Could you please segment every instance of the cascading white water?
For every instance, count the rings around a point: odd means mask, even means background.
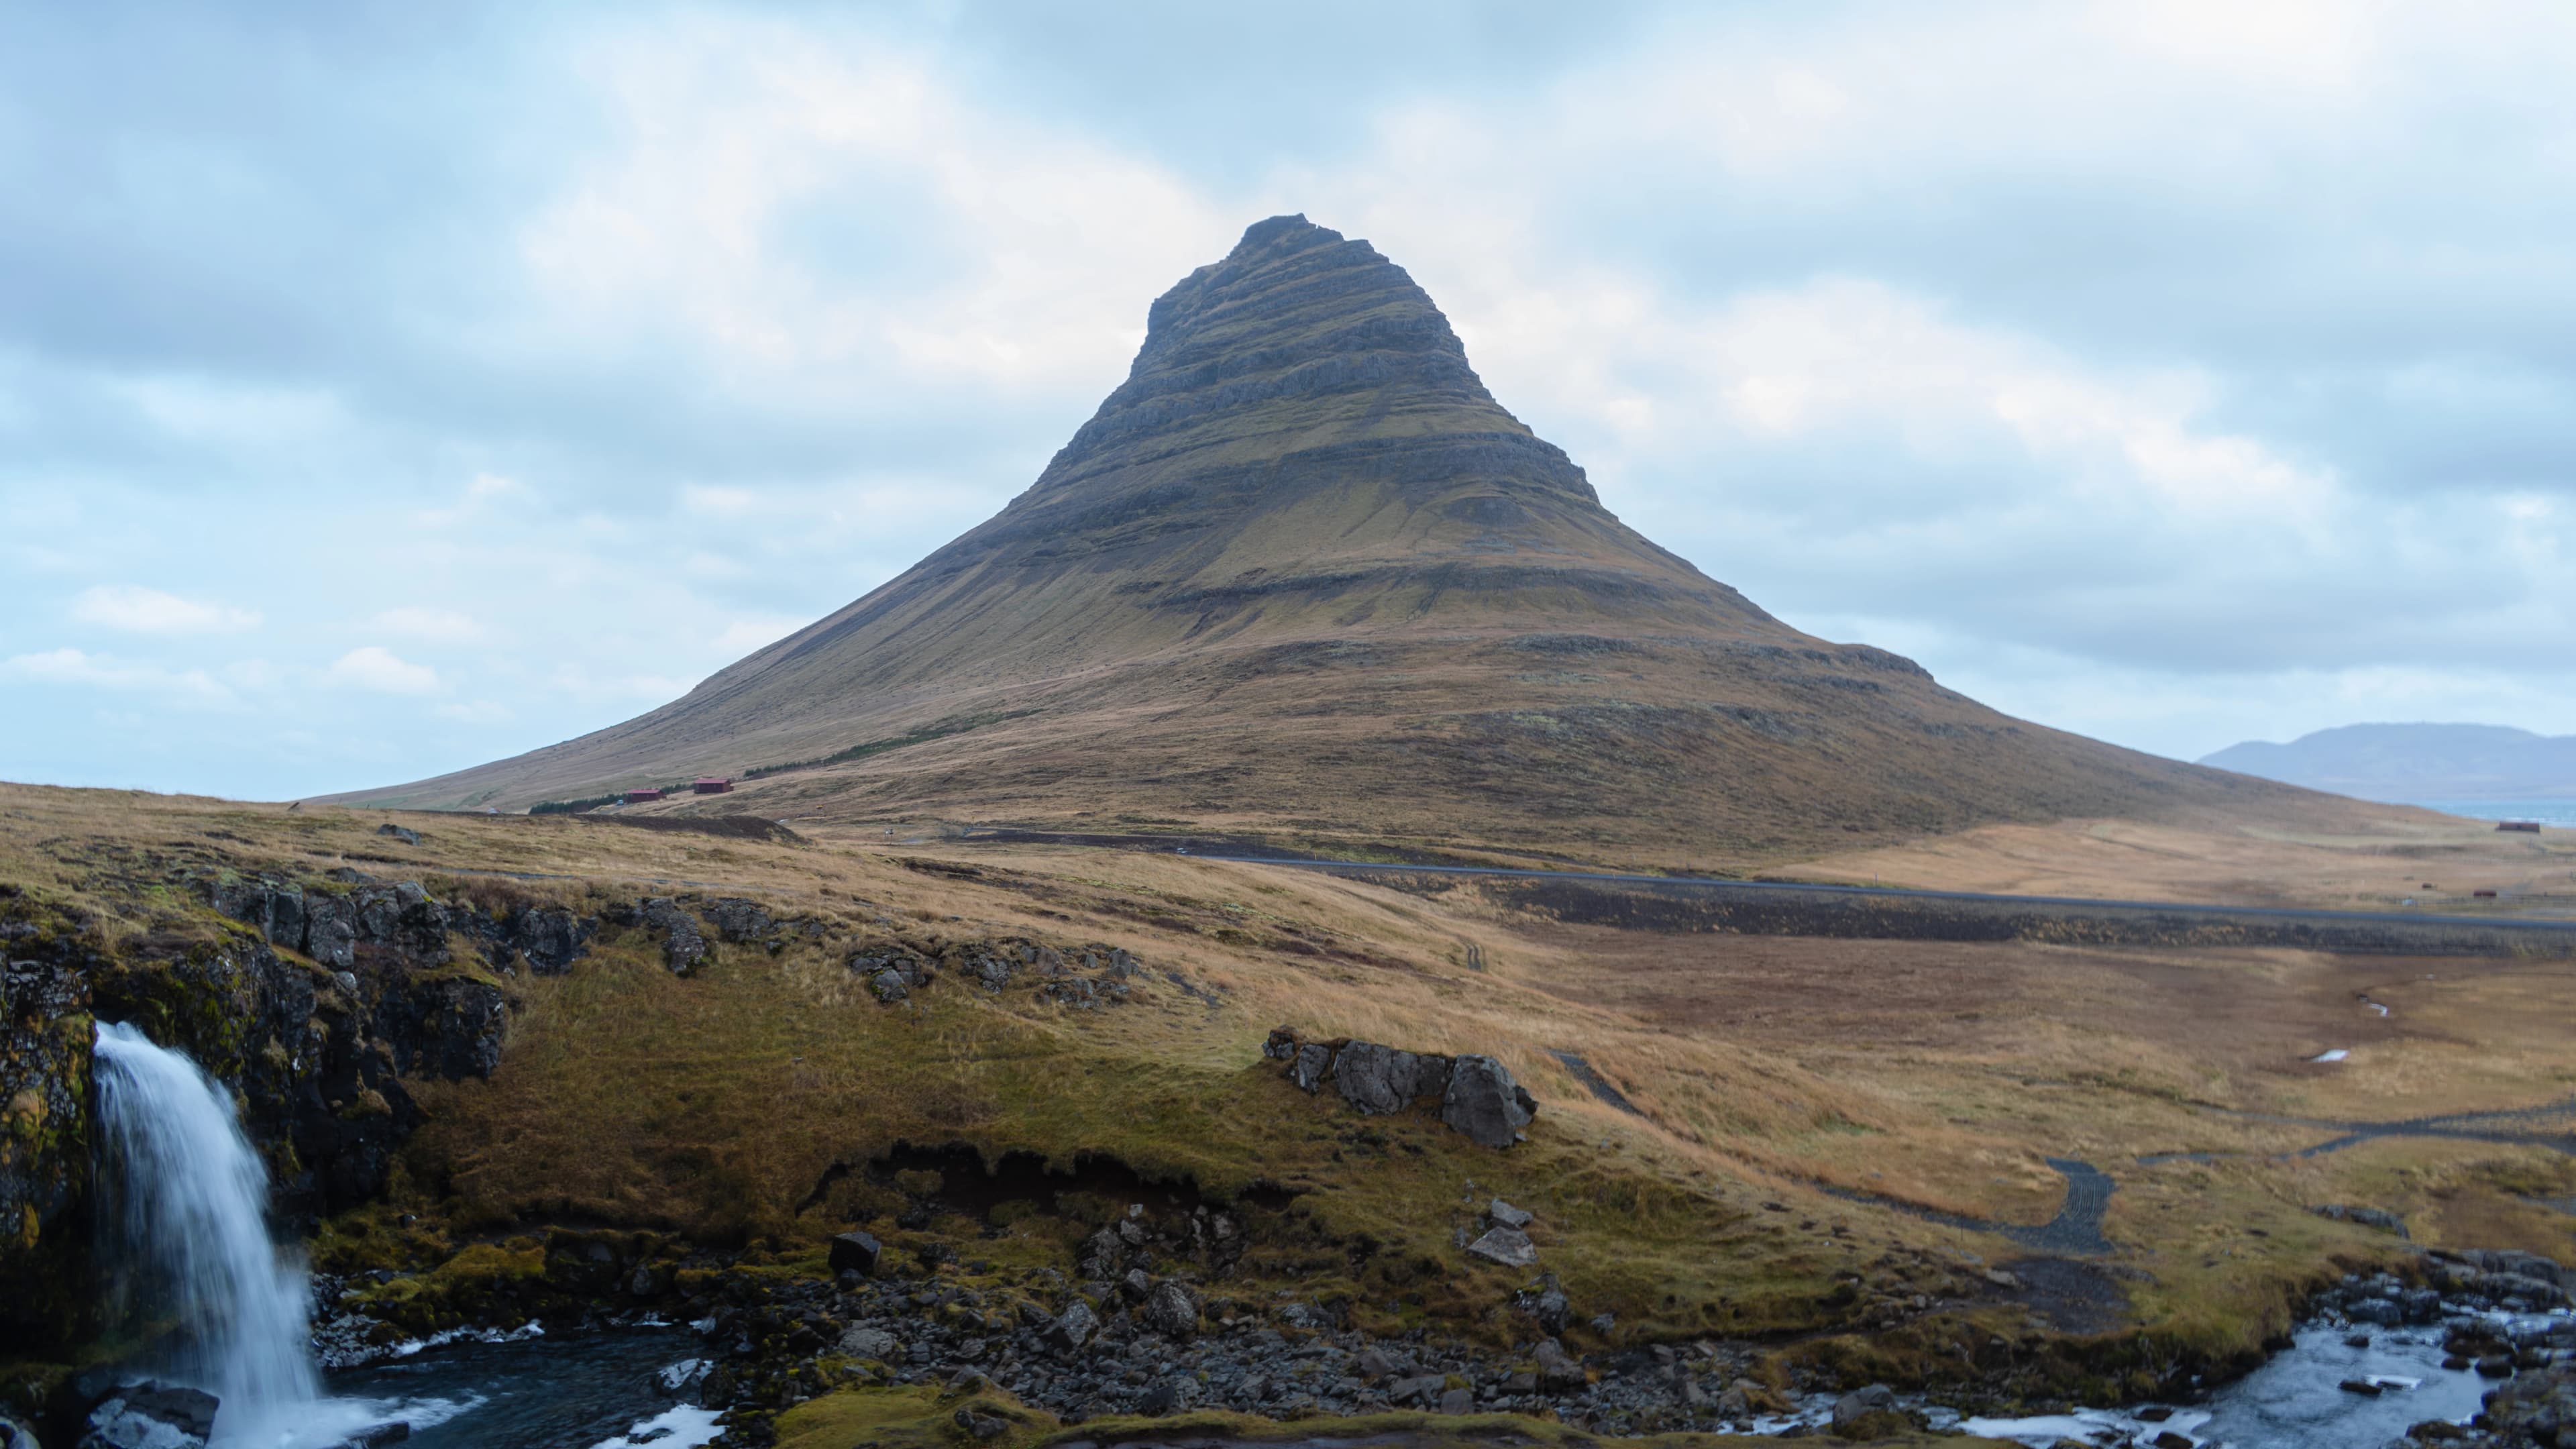
[[[305,1273],[272,1243],[265,1224],[268,1184],[265,1169],[240,1130],[230,1095],[182,1053],[157,1046],[131,1025],[100,1024],[96,1034],[97,1116],[103,1127],[103,1176],[113,1199],[109,1216],[111,1259],[152,1296],[144,1308],[149,1318],[175,1318],[177,1357],[167,1371],[218,1396],[217,1442],[272,1443],[287,1436],[319,1395],[308,1343],[310,1291]]]

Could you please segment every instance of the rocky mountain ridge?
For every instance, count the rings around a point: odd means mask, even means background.
[[[1155,301],[1131,373],[1010,506],[862,599],[716,674],[678,702],[589,736],[448,776],[345,798],[437,808],[528,808],[708,773],[740,777],[728,809],[829,820],[1214,829],[1323,842],[1508,849],[1589,860],[1707,867],[2010,820],[2301,810],[2299,792],[2133,753],[2006,718],[1948,690],[1895,654],[1809,638],[1619,522],[1575,463],[1493,399],[1446,319],[1411,277],[1368,245],[1296,217],[1273,217]]]

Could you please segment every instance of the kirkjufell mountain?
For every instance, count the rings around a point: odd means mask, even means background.
[[[997,515],[847,607],[723,670],[671,705],[581,738],[480,767],[344,799],[423,808],[518,809],[719,774],[741,781],[734,796],[673,806],[858,822],[907,820],[1097,831],[1197,829],[1323,842],[1488,847],[1584,860],[1674,864],[1749,861],[2004,821],[2296,811],[2324,802],[2295,789],[2172,762],[2011,719],[1941,686],[1907,658],[1803,635],[1604,510],[1582,469],[1496,402],[1431,297],[1369,244],[1285,215],[1252,225],[1232,252],[1157,298],[1132,371],[1029,488]]]

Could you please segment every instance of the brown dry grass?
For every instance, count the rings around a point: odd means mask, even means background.
[[[2009,1222],[2045,1221],[2060,1191],[2042,1156],[2081,1156],[2120,1181],[2107,1224],[2135,1318],[2213,1349],[2241,1347],[2276,1325],[2296,1283],[2394,1245],[2304,1211],[2316,1201],[2363,1201],[2407,1212],[2421,1241],[2571,1252],[2570,1220],[2532,1201],[2576,1190],[2562,1156],[2497,1143],[2385,1141],[2318,1158],[2282,1157],[2334,1134],[2270,1117],[2383,1119],[2561,1101],[2576,1090],[2562,1047],[2576,1018],[2569,962],[2351,960],[2288,952],[2076,949],[1625,933],[1531,918],[1464,886],[1421,896],[1358,880],[1161,854],[915,844],[819,825],[802,844],[723,840],[522,817],[405,817],[426,833],[417,849],[376,836],[374,813],[0,786],[0,877],[95,911],[107,936],[190,924],[203,909],[169,878],[181,867],[314,873],[342,863],[560,898],[736,891],[824,922],[825,936],[779,953],[728,946],[701,978],[671,979],[642,939],[610,940],[567,979],[514,982],[519,1007],[498,1078],[422,1091],[435,1116],[413,1151],[415,1190],[461,1229],[558,1219],[656,1225],[801,1252],[834,1223],[828,1210],[799,1211],[829,1167],[910,1139],[1118,1157],[1222,1192],[1261,1177],[1301,1187],[1313,1230],[1269,1243],[1255,1272],[1350,1296],[1368,1312],[1492,1321],[1514,1275],[1462,1266],[1448,1234],[1470,1219],[1468,1182],[1539,1209],[1545,1267],[1642,1334],[1693,1334],[1911,1322],[1918,1291],[1940,1312],[2013,1318],[2020,1310],[1968,1269],[2021,1254],[2012,1243],[1819,1192],[1826,1184]],[[1494,1052],[1545,1104],[1526,1148],[1493,1155],[1418,1119],[1363,1119],[1285,1087],[1257,1047],[1281,1022],[1423,1049]],[[941,981],[909,1012],[864,1000],[840,963],[849,948],[892,931],[957,940],[1002,936],[1126,945],[1150,966],[1134,1004],[1083,1015]],[[1032,1221],[978,1251],[1060,1263],[1064,1227]],[[1597,1101],[1553,1053],[1580,1053],[1637,1109]],[[2354,1052],[2338,1069],[2303,1061],[2327,1044]],[[2138,1161],[2178,1150],[2227,1155],[2211,1163]]]

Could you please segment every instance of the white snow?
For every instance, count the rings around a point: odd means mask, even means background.
[[[602,1441],[595,1449],[634,1449],[648,1445],[655,1449],[702,1449],[722,1434],[716,1410],[684,1405],[670,1409],[651,1419],[632,1425],[625,1434]]]
[[[2310,1059],[2313,1063],[2331,1063],[2345,1061],[2349,1054],[2347,1049],[2338,1048],[2326,1051]]]

